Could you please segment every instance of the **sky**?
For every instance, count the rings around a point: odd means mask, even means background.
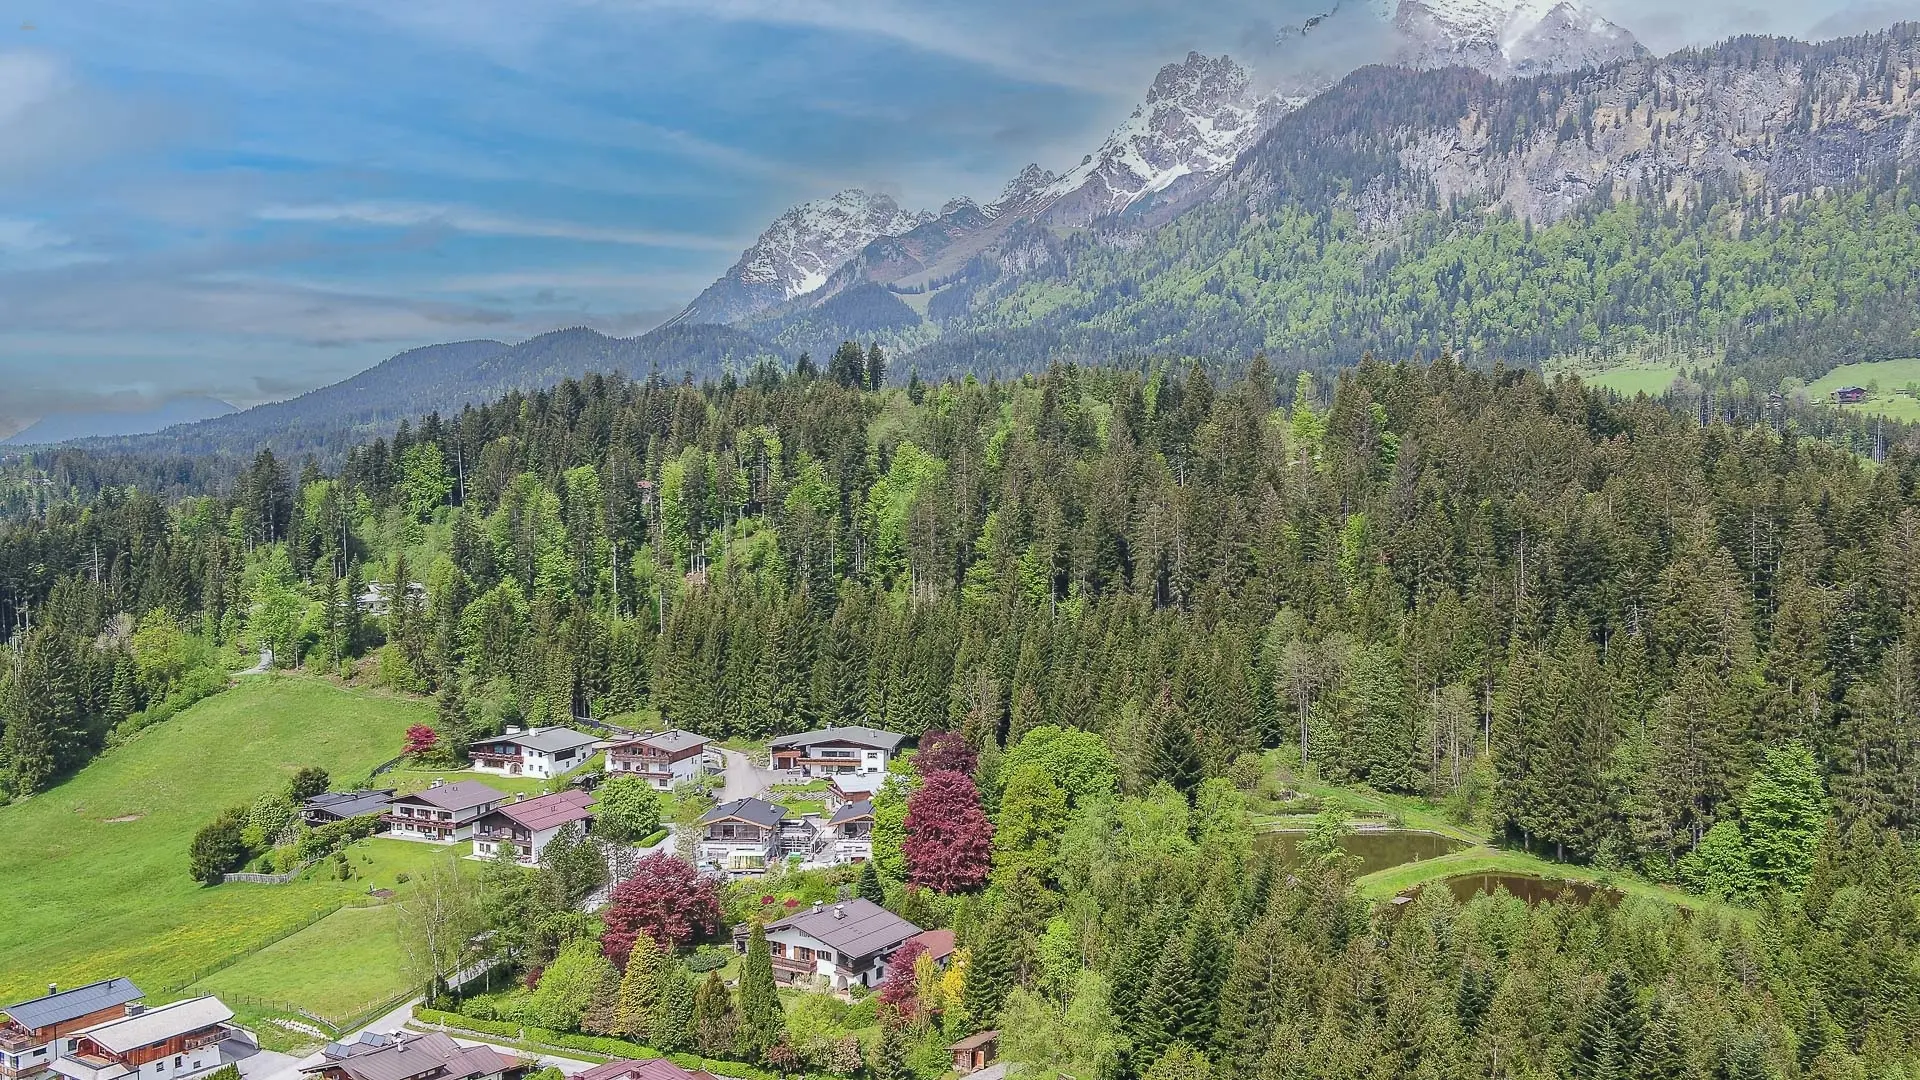
[[[931,208],[960,193],[988,201],[1025,162],[1069,168],[1134,107],[1159,66],[1197,48],[1283,69],[1292,59],[1272,46],[1274,30],[1331,6],[1325,0],[169,0],[0,0],[0,434],[48,412],[137,406],[202,393],[243,407],[335,382],[410,346],[482,337],[513,341],[571,324],[629,336],[667,319],[716,276],[787,206],[857,185]],[[1589,0],[1657,52],[1747,31],[1819,37],[1885,25],[1911,10],[1910,0]]]

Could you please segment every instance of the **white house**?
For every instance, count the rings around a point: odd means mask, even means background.
[[[655,789],[664,790],[721,768],[720,756],[707,738],[696,733],[680,730],[648,734],[615,744],[609,748],[607,770],[610,775],[636,775],[646,779]]]
[[[782,831],[789,817],[786,808],[750,797],[718,805],[699,820],[698,826],[702,831],[699,846],[700,866],[739,875],[760,873],[783,854]]]
[[[161,1080],[190,1077],[211,1071],[258,1047],[250,1033],[229,1023],[235,1014],[214,996],[202,996],[152,1008],[129,1003],[122,1017],[81,1030],[62,1042],[52,1070],[69,1080]],[[231,1044],[236,1052],[223,1058],[223,1044]]]
[[[843,803],[819,830],[815,861],[825,865],[845,865],[865,862],[872,857],[872,834],[874,815],[871,801],[863,801]]]
[[[504,775],[549,778],[565,774],[585,763],[591,756],[599,740],[594,736],[562,727],[540,727],[525,731],[510,727],[503,735],[476,743],[469,748],[475,771]]]
[[[413,794],[392,798],[384,819],[389,823],[388,838],[447,844],[472,839],[475,822],[509,800],[506,794],[477,781],[461,781],[450,784],[436,779],[429,788]]]
[[[391,599],[392,587],[390,583],[374,581],[368,583],[364,591],[355,598],[357,606],[363,611],[371,615],[384,617],[391,613]],[[415,603],[423,606],[426,602],[428,594],[425,584],[417,582],[410,582],[407,588],[408,597]]]
[[[817,901],[812,908],[768,925],[766,931],[776,979],[788,983],[820,982],[836,991],[856,985],[872,987],[879,984],[886,976],[886,961],[903,943],[921,933],[920,928],[867,899],[854,898],[828,906]]]
[[[849,773],[834,775],[823,798],[824,809],[832,811],[852,802],[870,801],[883,788],[887,778],[884,773],[857,774]]]
[[[827,727],[820,730],[775,738],[769,741],[772,767],[777,770],[798,771],[809,777],[824,777],[843,774],[884,773],[892,756],[906,737],[901,734],[862,726]]]
[[[476,858],[493,858],[503,845],[513,849],[517,862],[529,866],[536,865],[548,844],[564,826],[578,822],[584,828],[592,819],[591,796],[585,791],[567,790],[530,799],[521,799],[502,805],[479,818],[474,825],[473,853]]]

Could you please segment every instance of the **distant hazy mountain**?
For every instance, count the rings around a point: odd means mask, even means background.
[[[744,371],[761,357],[780,358],[777,349],[745,333],[719,325],[665,327],[635,338],[613,338],[583,327],[559,330],[513,345],[487,339],[423,347],[403,352],[347,380],[289,399],[180,427],[161,434],[94,442],[97,447],[199,453],[227,452],[248,453],[264,445],[283,453],[326,452],[352,437],[379,432],[432,411],[452,413],[469,404],[491,401],[511,391],[533,391],[594,372],[619,372],[642,378],[655,369],[675,380],[688,370],[700,377],[716,377],[724,370]]]
[[[0,440],[0,445],[28,445],[56,443],[85,438],[138,435],[155,432],[174,426],[235,413],[236,407],[224,401],[204,396],[190,396],[173,399],[151,408],[121,412],[95,411],[59,413],[43,417],[9,437]]]

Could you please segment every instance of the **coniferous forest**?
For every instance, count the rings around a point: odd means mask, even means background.
[[[595,377],[418,422],[346,453],[337,470],[260,453],[223,493],[166,499],[116,483],[0,530],[0,616],[16,646],[0,652],[0,786],[27,797],[214,687],[208,673],[265,644],[280,664],[434,697],[447,753],[504,726],[646,711],[717,737],[764,737],[833,722],[958,733],[995,840],[990,867],[917,900],[916,918],[953,925],[968,955],[964,994],[902,1009],[920,1032],[999,1025],[1011,1057],[1077,1077],[1907,1077],[1920,1070],[1920,871],[1909,849],[1920,819],[1920,448],[1905,434],[1864,455],[1775,414],[1738,419],[1617,397],[1523,371],[1368,361],[1324,385],[1257,360],[1239,375],[1061,367],[1013,381],[886,385],[885,357],[848,344],[826,364],[703,385]],[[1400,906],[1362,901],[1335,847],[1283,868],[1248,821],[1275,764],[1286,774],[1417,797],[1537,855],[1686,888],[1701,901],[1685,908],[1641,896],[1534,904],[1424,889]],[[882,840],[877,865],[889,900],[912,874]],[[374,620],[354,600],[382,582],[394,610]]]

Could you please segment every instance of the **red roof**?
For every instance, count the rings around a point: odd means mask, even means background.
[[[908,940],[905,944],[916,941],[925,946],[926,953],[936,961],[944,960],[954,952],[956,943],[955,932],[950,929],[936,929],[923,931]]]
[[[591,795],[584,791],[571,789],[564,791],[498,807],[495,812],[534,832],[544,831],[570,822],[584,820],[591,817]]]

